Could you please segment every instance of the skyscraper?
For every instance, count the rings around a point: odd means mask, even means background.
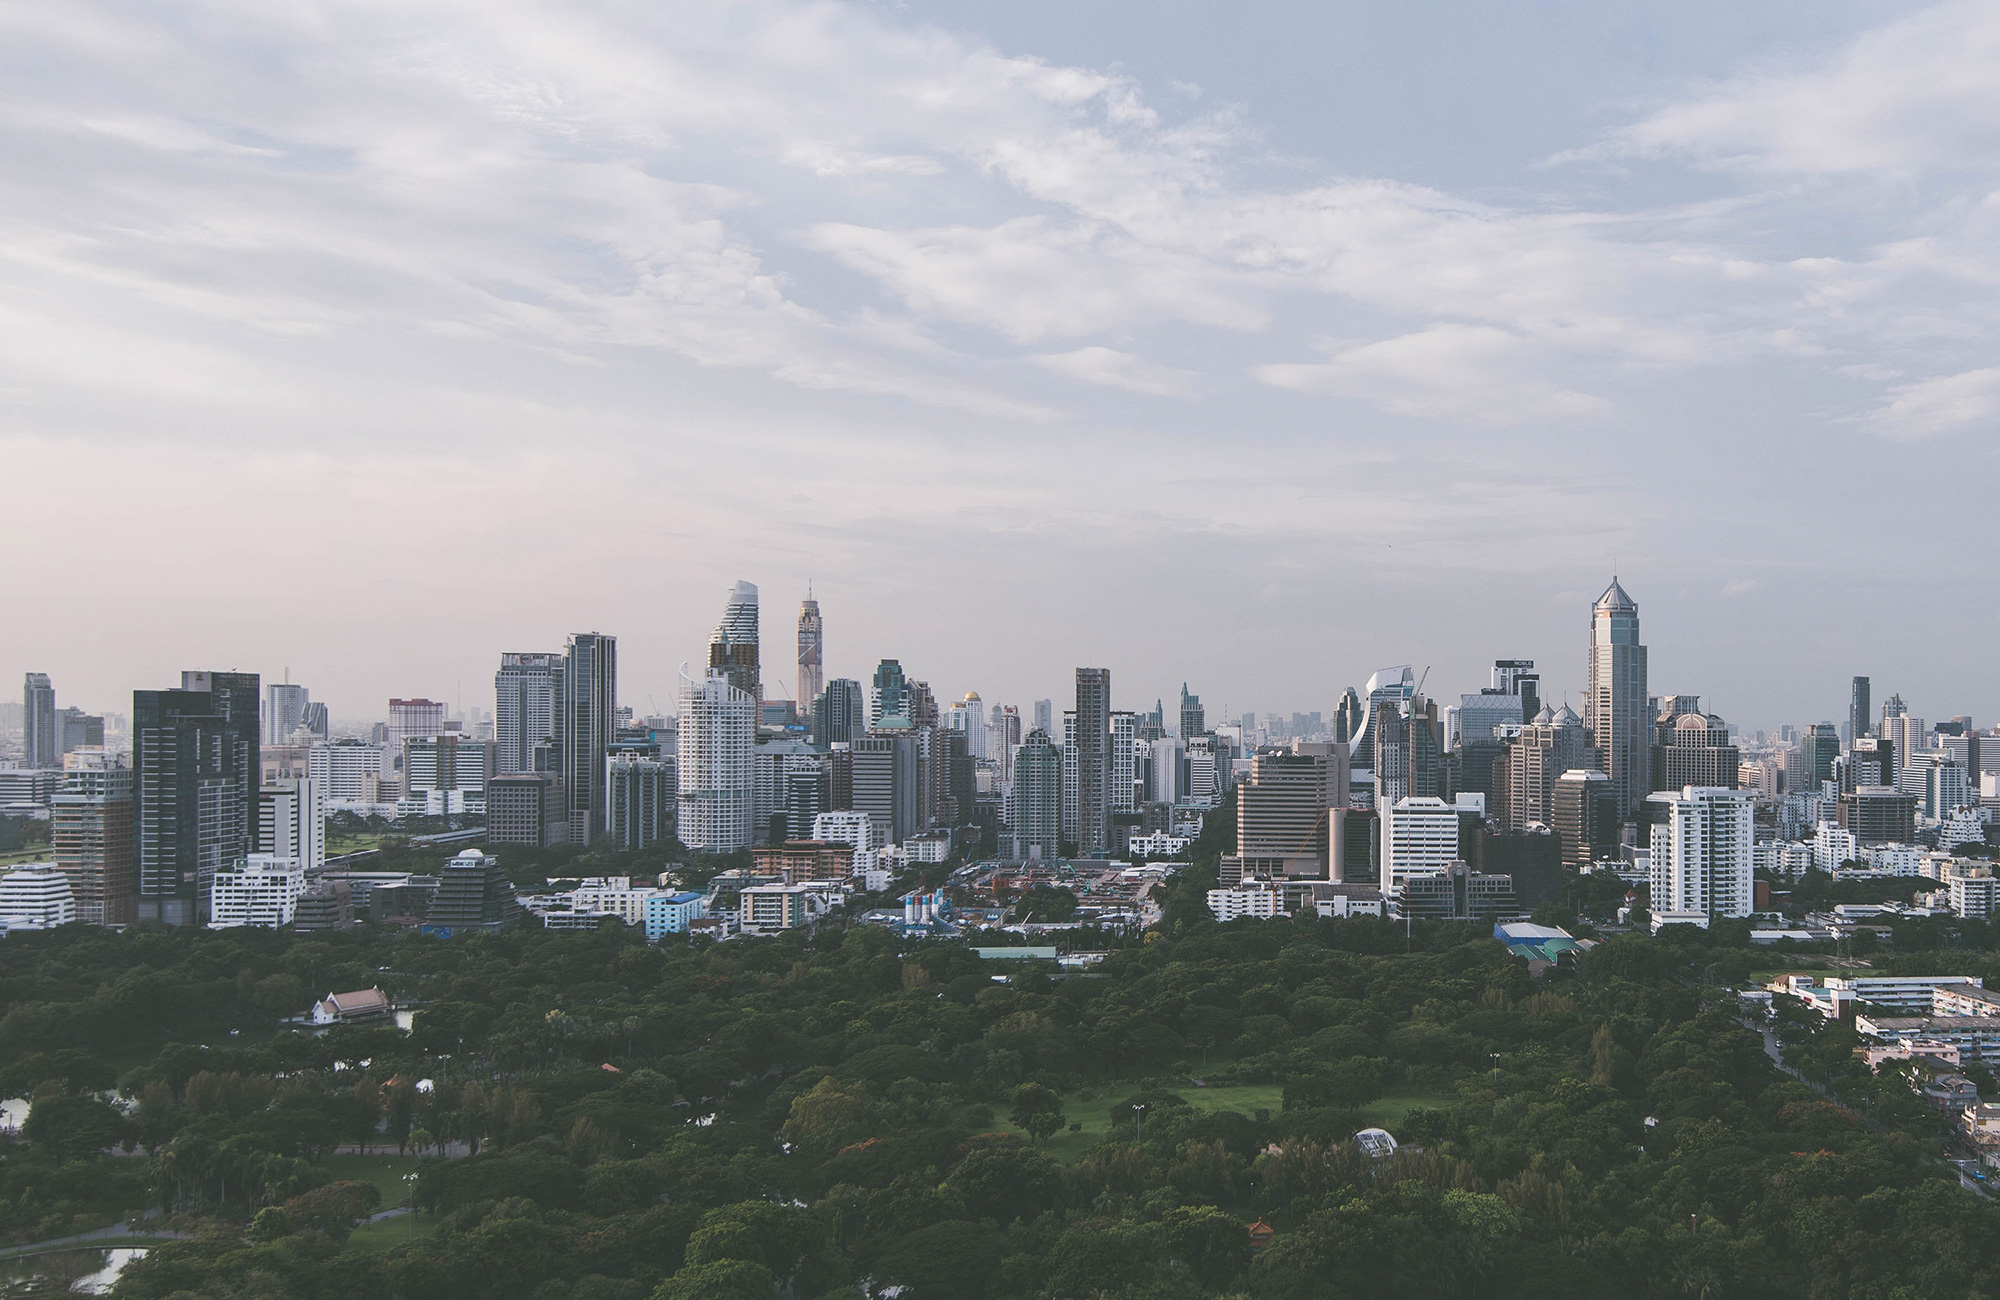
[[[1515,696],[1519,702],[1519,716],[1514,720],[1525,724],[1540,712],[1539,674],[1534,671],[1534,661],[1525,659],[1494,660],[1491,691],[1497,694]]]
[[[1849,729],[1848,740],[1850,747],[1857,741],[1870,734],[1874,720],[1872,715],[1870,678],[1866,676],[1856,676],[1852,678],[1849,718]]]
[[[556,740],[560,736],[562,710],[566,695],[564,684],[565,657],[559,654],[511,652],[502,654],[500,667],[495,677],[495,737],[497,749],[496,773],[505,774],[536,771],[534,757],[537,744]]]
[[[1558,712],[1545,704],[1536,719],[1524,728],[1508,752],[1505,791],[1505,821],[1510,830],[1519,834],[1532,824],[1552,824],[1554,790],[1561,775],[1574,769],[1600,766],[1599,758],[1578,716],[1565,704]]]
[[[798,622],[798,651],[796,697],[803,708],[810,708],[823,688],[823,626],[819,607],[809,590],[808,597],[802,602]]]
[[[1632,819],[1650,792],[1650,751],[1647,649],[1640,641],[1639,608],[1615,578],[1593,607],[1584,722],[1618,799],[1620,818]]]
[[[899,660],[883,658],[874,673],[869,712],[869,727],[874,730],[906,730],[914,727],[912,693]]]
[[[1024,860],[1034,858],[1052,862],[1060,853],[1062,800],[1062,756],[1044,729],[1033,728],[1015,752],[1014,782],[1006,808],[1014,858]]]
[[[302,685],[285,682],[268,684],[264,723],[264,743],[275,746],[291,744],[291,735],[304,721],[306,707],[309,702],[309,690]]]
[[[1179,735],[1183,745],[1194,736],[1206,734],[1205,714],[1200,698],[1189,691],[1188,684],[1184,682],[1180,697],[1179,712]]]
[[[812,744],[825,749],[836,743],[849,745],[866,733],[868,726],[868,702],[866,690],[858,680],[841,678],[830,682],[811,703],[810,738]]]
[[[687,847],[716,853],[750,848],[753,838],[753,784],[752,755],[756,726],[756,701],[722,674],[710,674],[697,681],[682,666],[678,734],[678,837]]]
[[[1562,773],[1553,784],[1548,823],[1557,835],[1562,862],[1585,871],[1597,860],[1617,857],[1621,826],[1608,776],[1597,770],[1578,767]]]
[[[133,772],[101,752],[73,756],[66,765],[61,790],[52,798],[51,814],[53,855],[58,869],[67,877],[79,920],[94,924],[127,924],[133,919]]]
[[[1698,696],[1681,700],[1694,706],[1686,711],[1662,714],[1655,722],[1655,745],[1651,761],[1653,782],[1661,790],[1678,790],[1689,786],[1737,788],[1740,752],[1731,741],[1726,722],[1721,717],[1700,712]]]
[[[442,732],[446,709],[446,704],[424,698],[391,698],[388,702],[388,716],[387,741],[393,752],[400,752],[405,741],[414,738],[436,736]]]
[[[576,633],[570,638],[564,666],[565,697],[562,724],[563,777],[567,798],[572,842],[589,844],[607,827],[606,758],[614,736],[616,704],[616,637],[594,633]]]
[[[55,696],[50,677],[46,673],[30,672],[25,675],[23,701],[24,767],[46,769],[60,767],[61,735],[56,713]]]
[[[1055,725],[1052,699],[1042,699],[1034,701],[1031,730],[1039,730],[1053,742],[1055,735]]]
[[[180,690],[134,692],[133,723],[135,919],[185,925],[205,923],[213,875],[247,856],[254,846],[260,784],[260,683],[256,674],[185,671]]]
[[[1076,734],[1078,805],[1077,845],[1080,856],[1102,856],[1108,852],[1110,831],[1110,669],[1080,668],[1076,669]]]
[[[1820,791],[1822,783],[1833,779],[1835,760],[1839,757],[1840,743],[1837,727],[1831,721],[1812,724],[1801,739],[1801,776],[1806,794]]]
[[[761,718],[763,695],[759,654],[759,600],[757,586],[746,581],[738,581],[732,590],[722,619],[711,636],[709,647],[709,673],[726,675],[731,685],[751,696],[757,705],[757,716]],[[803,613],[801,624],[803,638]]]

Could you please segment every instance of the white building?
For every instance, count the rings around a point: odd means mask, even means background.
[[[2000,902],[2000,878],[1988,876],[1955,876],[1947,882],[1949,905],[1953,914],[1962,918],[1990,919],[1996,913],[1996,904]]]
[[[1682,791],[1651,794],[1649,802],[1665,805],[1667,819],[1653,826],[1650,845],[1651,907],[1655,914],[1673,914],[1676,920],[1693,916],[1739,918],[1749,916],[1753,908],[1754,796],[1749,792],[1723,788],[1687,786]]]
[[[1207,903],[1217,920],[1225,922],[1246,916],[1271,919],[1283,914],[1282,882],[1250,879],[1228,888],[1211,889],[1207,894]]]
[[[1925,853],[1923,847],[1890,843],[1871,847],[1867,851],[1867,861],[1871,870],[1876,872],[1901,876],[1917,876],[1922,874],[1921,867]]]
[[[1164,830],[1157,830],[1147,835],[1135,837],[1129,842],[1129,850],[1132,854],[1150,859],[1173,858],[1186,851],[1193,842],[1190,837],[1174,835]]]
[[[1830,873],[1850,861],[1859,860],[1859,847],[1855,835],[1831,822],[1821,820],[1815,832],[1813,842],[1813,867]]]
[[[1461,860],[1460,833],[1462,815],[1478,816],[1484,813],[1483,795],[1463,793],[1455,805],[1431,796],[1404,797],[1383,808],[1379,886],[1385,896],[1394,896],[1406,880],[1415,875],[1441,875],[1448,872],[1455,861]]]
[[[784,930],[815,925],[839,898],[839,893],[826,886],[831,882],[815,882],[793,885],[772,884],[748,886],[739,892],[738,932],[748,935],[775,933]]]
[[[297,858],[283,858],[258,852],[227,870],[218,870],[212,878],[208,928],[222,929],[243,926],[278,928],[291,924],[304,883],[304,867]]]
[[[325,866],[325,810],[321,784],[309,777],[269,781],[260,788],[257,851],[276,857],[298,859],[307,871],[317,871]]]
[[[629,877],[609,877],[605,878],[586,878],[568,895],[572,912],[616,916],[630,926],[638,927],[644,923],[648,903],[654,897],[667,895],[673,892],[650,887],[633,888]]]
[[[78,916],[68,877],[54,862],[29,864],[15,868],[0,876],[0,927],[7,929],[48,929],[75,921]]]
[[[874,825],[867,813],[854,811],[821,812],[814,819],[811,836],[815,840],[844,843],[854,847],[854,873],[859,875],[876,869],[880,848],[875,842]]]
[[[756,699],[717,673],[695,680],[682,668],[678,736],[678,838],[690,849],[725,852],[752,846],[754,801],[752,760],[758,708]]]
[[[308,757],[309,777],[321,791],[320,796],[327,805],[382,803],[381,784],[385,774],[384,747],[351,740],[314,742]]]
[[[1181,792],[1179,782],[1182,757],[1181,743],[1172,737],[1149,741],[1150,755],[1148,801],[1170,805],[1178,803]]]

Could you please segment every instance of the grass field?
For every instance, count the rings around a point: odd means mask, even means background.
[[[1388,1129],[1392,1132],[1410,1110],[1421,1108],[1440,1108],[1458,1100],[1455,1095],[1420,1089],[1404,1089],[1384,1095],[1360,1109],[1361,1117],[1370,1125]]]
[[[406,1203],[409,1189],[403,1181],[403,1176],[417,1171],[418,1157],[375,1154],[335,1154],[325,1158],[321,1163],[334,1180],[347,1180],[370,1183],[377,1187],[381,1194],[380,1209],[392,1208]]]
[[[353,1232],[348,1243],[358,1249],[380,1252],[385,1252],[414,1239],[422,1239],[434,1234],[438,1227],[438,1218],[433,1214],[424,1213],[413,1216],[400,1216],[362,1225]]]

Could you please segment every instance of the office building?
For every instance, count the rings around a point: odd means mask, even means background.
[[[51,863],[36,863],[13,868],[0,875],[0,933],[13,929],[50,929],[79,920],[67,875]]]
[[[809,588],[808,597],[802,602],[798,622],[798,649],[796,698],[809,709],[817,699],[823,687],[823,626],[819,607]]]
[[[665,759],[615,753],[607,759],[608,838],[620,851],[642,850],[672,835],[678,799],[677,756]]]
[[[914,727],[912,693],[900,662],[894,659],[882,659],[873,676],[869,710],[869,726],[871,730],[907,730]]]
[[[1017,707],[1012,705],[993,705],[988,720],[988,757],[995,765],[1002,790],[1012,783],[1014,753],[1023,739],[1022,719]]]
[[[761,720],[763,697],[760,661],[759,596],[757,586],[746,581],[738,581],[732,589],[722,618],[710,638],[708,671],[711,676],[722,676],[736,689],[750,696],[755,703],[753,718]],[[804,618],[801,614],[802,640]]]
[[[1075,842],[1080,857],[1102,857],[1110,851],[1110,779],[1111,775],[1110,732],[1110,670],[1097,668],[1077,668],[1075,675],[1076,703],[1074,733],[1077,813]]]
[[[495,679],[494,733],[496,744],[496,773],[535,772],[537,746],[550,747],[543,752],[559,752],[562,712],[567,695],[564,683],[566,656],[552,653],[504,652]]]
[[[1406,797],[1381,809],[1380,888],[1385,896],[1395,897],[1404,881],[1414,876],[1444,874],[1453,862],[1462,861],[1466,855],[1461,848],[1462,819],[1476,811],[1483,814],[1483,806],[1477,802],[1448,803],[1433,796]]]
[[[1918,800],[1915,795],[1884,786],[1858,788],[1839,797],[1837,817],[1839,825],[1854,836],[1859,845],[1908,844],[1915,842],[1915,819]]]
[[[309,692],[305,686],[287,682],[267,684],[264,717],[264,743],[271,746],[290,745],[293,734],[305,721],[306,706],[310,703]]]
[[[878,843],[886,845],[900,844],[921,829],[919,822],[920,806],[919,735],[912,729],[901,729],[862,736],[850,748],[851,810],[870,816]]]
[[[569,639],[564,668],[565,701],[562,722],[562,774],[568,806],[571,842],[588,845],[605,829],[607,818],[605,790],[605,765],[616,724],[616,637],[592,632],[574,634]]]
[[[987,713],[983,701],[976,691],[968,691],[962,699],[944,711],[943,726],[964,736],[968,756],[974,759],[984,760],[990,757],[989,750]]]
[[[1407,797],[1439,797],[1443,787],[1443,731],[1435,702],[1414,693],[1402,700],[1386,699],[1376,704],[1373,717],[1363,736],[1372,743],[1373,775],[1377,807],[1387,807]]]
[[[369,804],[392,801],[398,788],[392,776],[388,778],[389,799],[384,800],[385,752],[382,746],[354,739],[315,742],[308,754],[308,774],[319,788],[320,796],[328,805]]]
[[[1647,647],[1640,642],[1639,608],[1615,578],[1593,607],[1584,726],[1617,795],[1621,819],[1632,820],[1651,790],[1649,767],[1651,738],[1649,725]]]
[[[834,679],[813,700],[809,732],[811,743],[823,749],[836,744],[850,745],[867,732],[869,707],[866,690],[858,680]]]
[[[23,693],[23,766],[40,769],[60,768],[61,742],[53,687],[50,678],[46,673],[30,672],[25,674]]]
[[[1658,806],[1662,817],[1652,825],[1650,844],[1651,908],[1655,925],[1689,923],[1706,926],[1711,918],[1741,918],[1753,911],[1753,799],[1748,793],[1730,789],[1691,787],[1678,791],[1652,794],[1649,801]]]
[[[69,707],[57,711],[56,731],[60,739],[60,754],[67,755],[79,749],[101,749],[105,742],[105,728],[103,716],[86,714],[81,708]]]
[[[299,859],[258,852],[216,873],[213,880],[208,928],[219,929],[241,927],[278,928],[292,925],[304,887],[305,870]]]
[[[753,839],[755,843],[776,842],[808,836],[814,818],[825,809],[826,755],[803,741],[787,738],[762,740],[753,747]]]
[[[682,671],[678,741],[678,837],[687,848],[715,853],[750,848],[754,838],[752,753],[755,736],[756,700],[721,674],[711,674],[697,681]]]
[[[427,908],[421,932],[448,937],[458,934],[502,930],[518,922],[523,911],[496,857],[488,856],[476,848],[464,850],[447,862],[440,872],[438,887]]]
[[[1034,701],[1031,730],[1040,730],[1048,737],[1052,738],[1056,735],[1053,702],[1047,699]]]
[[[1871,692],[1870,677],[1856,676],[1852,679],[1848,731],[1848,738],[1850,746],[1871,734],[1873,720],[1870,696]]]
[[[1538,714],[1541,708],[1540,679],[1532,659],[1503,659],[1494,661],[1490,688],[1484,693],[1514,697],[1518,704],[1518,710],[1512,721],[1523,724]]]
[[[60,790],[51,799],[51,834],[54,865],[67,877],[78,920],[93,924],[122,925],[134,920],[133,839],[133,772],[100,750],[75,752],[66,758]]]
[[[135,918],[173,925],[199,925],[206,921],[209,887],[215,873],[245,858],[254,846],[257,794],[260,787],[261,688],[256,674],[190,671],[183,674],[181,689],[134,692],[133,723]]]
[[[1801,738],[1801,790],[1817,792],[1824,782],[1834,780],[1834,764],[1840,753],[1840,741],[1837,729],[1831,721],[1812,724]]]
[[[259,791],[256,852],[271,857],[297,861],[303,870],[316,873],[325,866],[325,811],[323,797],[317,784],[309,776],[281,779],[263,784]]]
[[[490,844],[510,844],[540,847],[567,842],[569,823],[561,779],[552,771],[510,773],[489,778],[485,792],[486,841]]]
[[[1008,796],[1006,816],[1011,840],[1011,856],[1018,860],[1055,861],[1061,854],[1062,785],[1062,755],[1045,731],[1039,728],[1030,731],[1014,755],[1014,782]]]
[[[1968,771],[1962,762],[1954,760],[1948,751],[1936,750],[1919,756],[1923,778],[1921,801],[1925,816],[1940,821],[1955,811],[1978,803]]]
[[[1606,774],[1595,769],[1578,767],[1563,773],[1555,782],[1551,796],[1548,823],[1559,841],[1561,862],[1581,870],[1589,868],[1594,862],[1618,857],[1622,820],[1618,813],[1616,795]]]
[[[1731,740],[1725,721],[1716,715],[1701,713],[1697,697],[1677,697],[1677,703],[1693,705],[1685,710],[1663,712],[1655,721],[1653,749],[1650,764],[1656,790],[1679,790],[1689,786],[1737,788],[1740,753]]]
[[[1599,768],[1599,758],[1582,721],[1566,703],[1558,711],[1545,703],[1533,722],[1523,727],[1505,757],[1504,822],[1512,832],[1522,833],[1532,826],[1552,825],[1552,796],[1561,774],[1577,768]]]
[[[497,746],[494,742],[476,741],[461,733],[445,733],[406,740],[404,750],[404,794],[413,800],[437,792],[457,792],[475,801],[483,799],[485,784],[495,765]]]
[[[1428,920],[1469,922],[1518,915],[1520,905],[1512,876],[1478,871],[1462,860],[1449,863],[1442,871],[1409,876],[1401,885],[1394,899],[1397,915]]]
[[[393,753],[400,753],[406,740],[439,735],[444,729],[446,704],[425,698],[391,698],[388,703],[389,716],[386,741]]]
[[[1179,737],[1184,745],[1193,738],[1207,733],[1204,710],[1200,698],[1189,691],[1188,684],[1184,681],[1179,701]],[[1042,724],[1038,713],[1037,726]]]
[[[811,840],[823,843],[838,843],[848,847],[852,873],[858,876],[876,869],[879,848],[884,847],[876,837],[873,820],[865,813],[846,810],[823,812],[814,819],[810,833]]]
[[[1344,805],[1347,779],[1346,746],[1341,743],[1294,741],[1291,752],[1261,753],[1253,757],[1250,780],[1238,790],[1236,853],[1244,876],[1330,879],[1332,808]]]

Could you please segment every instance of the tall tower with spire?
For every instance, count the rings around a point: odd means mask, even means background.
[[[1593,606],[1584,721],[1604,772],[1610,777],[1621,819],[1633,819],[1650,792],[1647,646],[1640,643],[1639,608],[1615,578]]]
[[[802,713],[810,716],[812,705],[823,690],[823,667],[822,658],[823,630],[820,610],[809,583],[808,597],[802,602],[798,620],[797,663],[797,704]]]

